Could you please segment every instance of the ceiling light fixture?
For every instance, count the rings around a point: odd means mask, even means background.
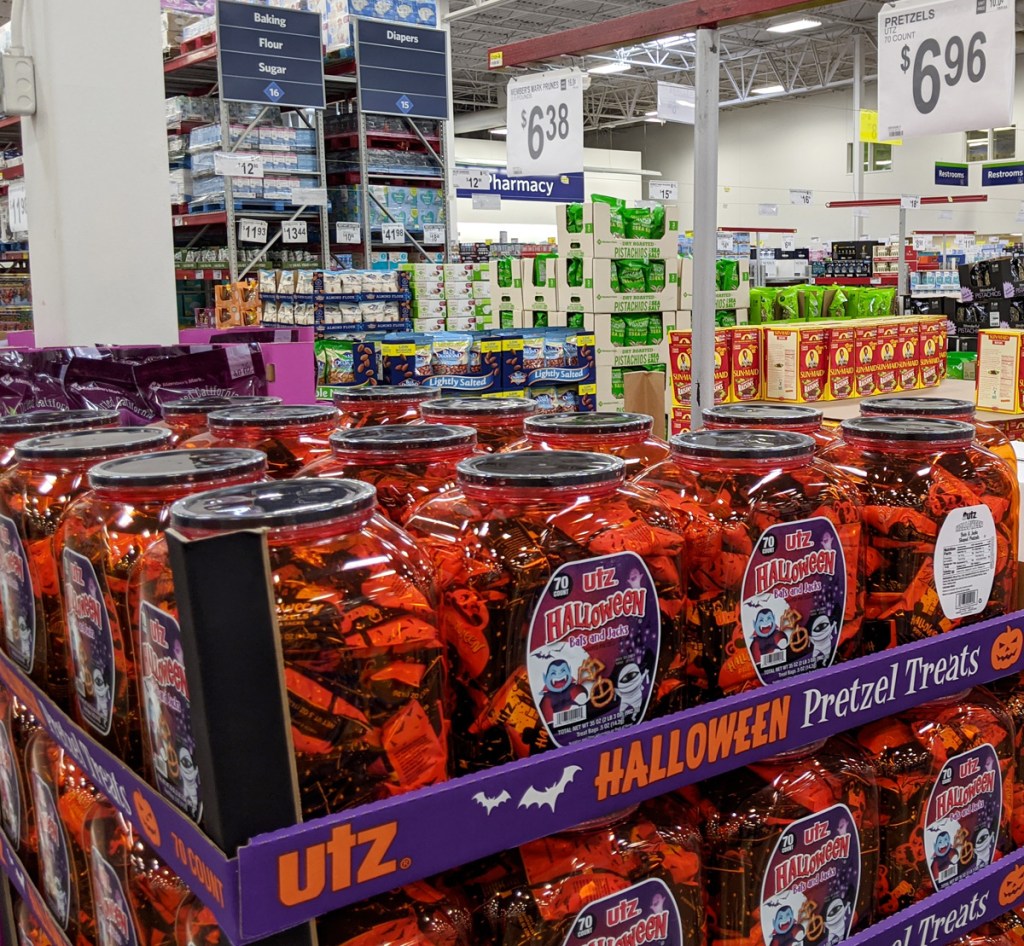
[[[768,95],[782,93],[786,91],[783,86],[779,84],[757,88],[751,90],[751,94],[756,95]]]
[[[645,114],[646,117],[655,117],[659,114],[657,110],[653,110],[651,111],[647,111]]]
[[[631,70],[631,64],[621,60],[611,61],[587,70],[589,74],[593,74],[604,75],[624,72]]]
[[[492,135],[503,137],[507,135],[508,131],[507,127],[500,127],[489,130]]]
[[[822,25],[820,21],[812,19],[805,18],[775,25],[767,28],[768,32],[778,33],[782,34],[820,27]]]

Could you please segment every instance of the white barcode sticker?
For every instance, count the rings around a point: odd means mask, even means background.
[[[763,668],[773,667],[784,664],[786,660],[786,650],[779,650],[762,656],[759,665]]]
[[[957,874],[958,869],[956,864],[953,864],[939,872],[938,879],[939,883],[944,883],[955,878]]]
[[[562,726],[581,722],[586,719],[586,705],[578,705],[566,710],[555,713],[553,722],[555,726]]]
[[[935,548],[934,571],[941,608],[946,618],[957,620],[981,613],[987,605],[994,583],[997,553],[996,531],[992,513],[985,504],[951,510],[943,522]]]

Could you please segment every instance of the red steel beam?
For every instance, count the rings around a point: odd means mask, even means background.
[[[840,0],[818,0],[799,2],[792,0],[685,0],[661,8],[628,15],[573,29],[491,48],[488,53],[488,65],[491,70],[535,63],[566,55],[576,56],[638,44],[664,36],[740,22],[762,17],[827,6]]]
[[[825,208],[890,207],[898,207],[902,204],[900,198],[848,200],[826,202]],[[988,202],[988,195],[964,195],[966,196],[947,197],[937,196],[921,198],[921,205],[937,205]]]

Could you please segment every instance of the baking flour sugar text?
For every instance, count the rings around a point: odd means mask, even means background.
[[[803,708],[801,728],[807,729],[886,705],[906,696],[924,693],[936,686],[967,680],[979,671],[980,648],[964,645],[960,653],[941,657],[931,660],[918,656],[893,661],[883,674],[866,679],[856,676],[846,685],[834,692],[827,692],[811,686],[802,694]]]
[[[649,740],[637,739],[625,746],[602,752],[594,782],[598,802],[728,758],[741,756],[750,750],[785,740],[789,730],[790,695],[784,695],[743,709],[726,712],[707,721],[698,721],[683,729],[674,729],[666,734],[654,734]]]

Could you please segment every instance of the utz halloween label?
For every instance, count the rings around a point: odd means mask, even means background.
[[[33,773],[33,790],[38,836],[40,871],[44,896],[59,925],[66,928],[69,922],[70,908],[70,889],[71,879],[69,853],[54,794],[48,785],[37,773]]]
[[[551,577],[535,609],[529,632],[528,675],[534,702],[555,745],[564,745],[643,720],[654,687],[661,635],[660,615],[654,582],[643,560],[631,551],[563,564]]]
[[[4,613],[4,631],[8,654],[27,673],[31,673],[34,665],[36,627],[35,612],[35,600],[32,587],[28,560],[15,523],[7,516],[0,516],[0,592]]]
[[[89,559],[65,547],[63,554],[65,608],[68,642],[74,673],[74,692],[79,711],[84,721],[103,736],[110,732],[112,719],[115,678],[114,648],[109,620],[98,578]]]
[[[932,883],[938,891],[959,879],[989,865],[997,848],[1002,804],[1002,781],[998,756],[994,747],[987,743],[947,760],[933,785],[925,814],[924,837],[925,853]]]
[[[779,838],[765,870],[759,911],[764,943],[768,946],[795,946],[800,943],[834,946],[848,937],[856,908],[861,884],[861,845],[855,821],[847,805],[837,804],[820,813],[812,814],[789,825]]]
[[[951,510],[943,522],[936,544],[934,559],[937,589],[943,613],[949,619],[960,619],[981,613],[988,605],[995,578],[997,557],[997,541],[995,525],[991,510],[984,504]]]
[[[617,946],[621,944],[656,944],[660,946],[683,946],[682,925],[678,907],[668,886],[661,879],[649,879],[588,904],[575,918],[571,929],[562,946]]]
[[[191,725],[191,710],[188,685],[185,672],[180,626],[173,616],[147,602],[142,602],[139,618],[142,674],[141,681],[144,715],[149,732],[150,758],[157,785],[163,795],[176,804],[195,820],[199,820],[202,808],[194,737]]]
[[[116,871],[104,858],[97,847],[92,847],[90,854],[91,866],[94,889],[93,891],[99,942],[99,946],[138,946],[133,920],[128,901]]]
[[[21,819],[22,803],[19,776],[9,730],[6,722],[0,722],[0,819],[4,832],[15,847],[21,844]]]
[[[810,670],[831,666],[835,658],[846,605],[847,573],[843,547],[834,524],[823,517],[772,526],[762,533],[747,563],[742,586],[742,628],[748,651],[759,680],[766,685]]]

